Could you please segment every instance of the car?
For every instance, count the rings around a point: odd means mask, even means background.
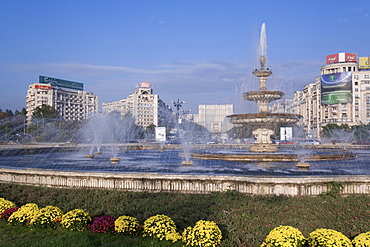
[[[362,139],[364,140],[360,140],[352,144],[357,145],[370,145],[370,139]]]
[[[298,144],[303,145],[320,145],[321,143],[321,141],[313,139],[303,139],[305,140],[300,140],[298,143]]]
[[[294,144],[295,143],[291,140],[281,140],[276,143],[280,145]]]

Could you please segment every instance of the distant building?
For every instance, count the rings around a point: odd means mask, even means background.
[[[126,99],[121,99],[121,100],[109,103],[102,103],[102,110],[103,114],[115,111],[120,112],[122,117],[126,113],[130,112],[135,120],[135,125],[141,126],[145,128],[151,125],[159,126],[162,118],[166,116],[171,117],[173,116],[172,110],[161,100],[157,94],[153,94],[153,90],[151,86],[150,82],[141,82],[139,86],[136,88],[134,93],[129,95]]]
[[[234,113],[233,107],[232,103],[227,105],[198,105],[198,114],[185,114],[186,119],[191,120],[200,125],[204,126],[210,133],[214,135],[223,133],[231,129],[233,126],[226,117]]]
[[[290,113],[295,114],[296,108],[295,110],[294,104],[292,99],[280,99],[282,100],[273,101],[276,103],[274,103],[270,106],[269,107],[269,112],[274,113]]]
[[[67,120],[80,120],[89,118],[95,115],[98,111],[98,97],[91,92],[83,91],[83,83],[76,82],[43,76],[39,76],[39,83],[34,83],[29,85],[26,98],[27,116],[27,121],[31,121],[33,113],[36,107],[41,106],[44,104],[52,106],[58,111],[60,118]]]

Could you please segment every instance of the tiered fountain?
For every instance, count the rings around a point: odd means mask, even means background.
[[[253,133],[256,138],[255,143],[250,148],[250,152],[276,152],[278,151],[277,147],[273,145],[270,136],[274,134],[274,126],[279,123],[297,123],[301,117],[301,115],[284,113],[270,113],[268,110],[268,104],[273,101],[280,99],[284,96],[284,93],[279,91],[267,91],[266,82],[267,77],[271,75],[272,71],[265,67],[266,61],[266,31],[265,24],[262,25],[260,40],[260,57],[259,55],[260,68],[253,71],[254,75],[259,78],[260,86],[259,91],[251,91],[243,93],[244,99],[258,103],[258,113],[254,114],[238,114],[229,116],[231,124],[250,124],[254,130]]]

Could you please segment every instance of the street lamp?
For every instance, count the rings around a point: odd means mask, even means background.
[[[179,99],[176,101],[171,101],[172,105],[173,104],[177,111],[176,110],[176,115],[178,119],[179,117],[179,113],[180,109],[184,103],[187,103],[184,101],[180,101]]]

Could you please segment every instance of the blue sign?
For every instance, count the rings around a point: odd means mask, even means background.
[[[83,89],[83,83],[70,81],[61,79],[53,78],[39,75],[39,83],[45,83],[50,84],[53,86],[55,86],[69,89],[80,90],[82,91]]]

